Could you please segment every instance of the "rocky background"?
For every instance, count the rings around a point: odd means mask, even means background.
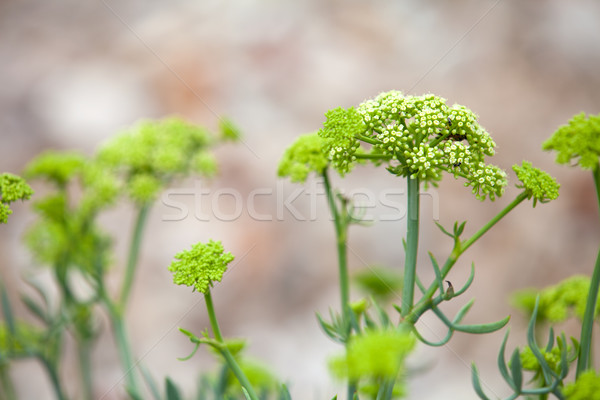
[[[512,313],[510,347],[524,343],[525,319],[509,303],[509,294],[524,287],[543,287],[575,273],[591,273],[600,237],[592,175],[553,164],[554,155],[540,151],[541,143],[576,112],[600,113],[600,5],[593,0],[520,2],[515,0],[399,1],[284,0],[180,1],[145,1],[5,0],[0,2],[0,171],[19,173],[30,159],[45,149],[79,149],[89,154],[111,136],[141,119],[177,115],[214,129],[222,115],[231,118],[243,131],[243,142],[219,148],[220,175],[211,182],[201,182],[212,192],[194,203],[194,179],[179,183],[190,211],[186,218],[172,222],[173,209],[159,201],[153,209],[127,319],[136,354],[156,378],[169,375],[191,395],[199,372],[212,370],[212,357],[203,351],[189,362],[177,361],[191,350],[191,345],[177,330],[178,325],[199,333],[208,324],[201,295],[172,284],[167,268],[175,253],[198,241],[216,238],[238,258],[213,293],[225,335],[248,337],[250,354],[268,364],[290,387],[295,399],[330,399],[340,388],[327,374],[326,359],[341,350],[321,333],[313,313],[338,306],[334,236],[321,186],[316,179],[301,187],[276,179],[276,168],[283,151],[298,135],[319,129],[329,108],[354,105],[383,91],[397,89],[409,94],[434,93],[474,110],[499,146],[493,162],[509,171],[510,186],[517,180],[509,167],[526,159],[557,177],[562,185],[558,201],[532,209],[530,203],[521,205],[466,254],[450,274],[455,286],[466,279],[471,260],[477,268],[475,281],[468,294],[455,300],[457,308],[473,296],[477,299],[467,321],[488,322]],[[499,396],[507,393],[494,364],[503,332],[485,336],[456,335],[449,344],[436,350],[422,346],[411,360],[410,399],[476,399],[470,381],[470,362],[476,361],[488,391]],[[434,226],[434,218],[446,226],[468,218],[467,233],[472,233],[507,204],[517,192],[512,186],[496,203],[478,202],[462,184],[448,177],[423,200],[421,256],[424,279],[432,277],[425,253],[429,249],[444,259],[450,245]],[[404,221],[398,220],[351,228],[349,258],[352,272],[373,264],[401,268]],[[20,280],[24,273],[48,279],[48,272],[34,264],[21,243],[23,232],[34,219],[27,204],[17,205],[8,225],[0,226],[0,273],[15,301],[25,286]],[[108,334],[94,351],[97,399],[121,399],[124,395],[119,383],[122,375],[112,340]],[[361,193],[366,202],[387,190],[403,191],[404,185],[382,170],[365,167],[337,184],[348,193]],[[21,398],[52,399],[49,383],[36,362],[19,362],[12,371]],[[116,236],[115,284],[123,265],[134,212],[125,205],[102,217],[106,228]],[[436,319],[425,318],[419,328],[432,339],[443,333]],[[228,191],[239,193],[243,208],[239,217]],[[391,210],[378,203],[370,211],[377,219]],[[253,219],[246,200],[257,194],[252,209],[263,217]],[[303,189],[290,207],[283,207],[298,189]],[[64,376],[78,372],[65,365]]]

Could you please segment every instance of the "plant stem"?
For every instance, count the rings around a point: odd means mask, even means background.
[[[0,366],[0,388],[4,393],[0,392],[0,399],[5,400],[16,400],[17,398],[15,389],[9,373],[9,364]]]
[[[419,231],[419,196],[420,182],[418,178],[413,178],[409,177],[407,187],[407,237],[405,253],[404,278],[404,283],[402,293],[402,299],[401,316],[404,317],[408,315],[413,308],[416,273],[417,258]]]
[[[43,356],[39,356],[39,358],[46,370],[49,376],[57,399],[60,400],[66,400],[67,398],[61,385],[60,380],[58,374],[57,366],[49,360]]]
[[[93,400],[93,389],[91,367],[91,358],[90,356],[92,343],[88,340],[84,340],[78,339],[78,354],[80,371],[83,384],[83,398],[89,400]]]
[[[349,303],[350,301],[349,280],[347,264],[347,242],[348,220],[345,208],[341,210],[341,214],[336,205],[335,199],[335,195],[332,189],[326,169],[322,174],[325,188],[328,200],[329,207],[334,220],[336,235],[336,243],[338,259],[338,266],[342,316],[345,324],[350,324],[350,313],[351,311]],[[347,385],[347,399],[352,400],[357,389],[356,382],[349,381]],[[348,348],[348,342],[346,342],[344,347]]]
[[[128,260],[123,283],[121,290],[119,303],[121,308],[124,310],[130,293],[134,277],[140,250],[142,235],[149,211],[151,207],[151,203],[146,203],[139,208],[128,256]]]
[[[211,293],[209,288],[204,295],[208,314],[213,334],[216,340],[222,345],[219,350],[225,359],[228,365],[238,380],[242,387],[244,387],[248,393],[249,397],[253,400],[259,400],[259,399],[248,379],[233,356],[228,349],[223,339],[218,323],[212,299]]]
[[[465,251],[488,231],[505,216],[524,200],[527,199],[527,194],[522,192],[509,204],[468,239],[463,242],[459,242],[455,247],[443,266],[441,270],[441,275],[442,279],[446,277],[458,259]],[[414,323],[431,305],[431,299],[438,288],[437,279],[430,286],[414,309],[406,319],[410,322]]]
[[[105,292],[101,290],[100,297],[105,305],[110,319],[119,355],[124,371],[126,384],[129,394],[134,398],[142,398],[135,372],[134,370],[137,364],[134,360],[126,331],[123,315],[123,310],[117,305],[110,300]]]
[[[592,368],[591,361],[591,352],[593,325],[598,296],[598,292],[600,288],[600,249],[599,251],[590,283],[590,287],[587,299],[582,326],[580,342],[580,354],[578,360],[576,372],[576,377],[579,377],[581,373],[588,369]],[[600,166],[596,166],[593,172],[593,176],[597,194],[597,199],[600,210]]]
[[[347,248],[346,244],[347,240],[347,223],[342,216],[336,206],[335,197],[330,184],[327,172],[325,170],[323,173],[324,184],[326,191],[330,210],[333,216],[336,234],[336,242],[338,258],[338,265],[340,285],[340,291],[342,314],[345,321],[348,322],[350,318],[348,314],[350,312],[349,301],[349,281],[347,263]],[[341,210],[344,215],[346,210]]]

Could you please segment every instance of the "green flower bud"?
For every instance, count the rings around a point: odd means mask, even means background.
[[[533,198],[533,206],[535,206],[537,202],[544,203],[556,199],[559,194],[559,190],[560,186],[555,179],[545,172],[539,169],[532,167],[532,164],[526,161],[523,161],[521,166],[515,165],[512,167],[518,178],[523,184],[516,187],[525,189],[528,199]]]
[[[368,331],[361,335],[354,337],[349,344],[346,355],[336,357],[330,360],[329,366],[336,377],[357,381],[363,378],[372,378],[395,379],[403,371],[405,357],[412,351],[416,343],[414,336],[408,332],[404,332],[396,330],[377,330]]]
[[[309,173],[314,172],[319,174],[323,172],[328,164],[328,160],[324,150],[324,140],[315,133],[301,135],[285,152],[279,164],[278,173],[279,177],[290,177],[291,181],[301,183],[306,181]]]
[[[567,164],[574,160],[583,169],[593,169],[597,168],[600,155],[600,114],[593,116],[586,117],[584,112],[573,117],[568,124],[560,127],[541,147],[545,150],[553,150],[557,151],[556,162],[560,164]]]
[[[216,241],[210,240],[207,244],[199,243],[193,245],[191,249],[180,252],[174,258],[179,261],[173,261],[168,269],[173,273],[173,282],[178,285],[184,285],[189,286],[202,293],[206,293],[213,284],[214,281],[221,281],[223,275],[227,269],[227,265],[234,260],[234,256],[230,252],[225,252],[220,241]]]
[[[579,376],[575,382],[567,384],[563,390],[563,394],[567,400],[600,400],[600,374],[592,370],[584,372]]]

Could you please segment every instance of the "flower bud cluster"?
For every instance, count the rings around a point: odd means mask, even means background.
[[[477,123],[477,116],[470,110],[460,105],[446,106],[446,99],[430,94],[419,96],[404,96],[400,91],[389,91],[362,103],[356,108],[330,110],[326,115],[327,120],[318,134],[326,140],[326,150],[332,165],[342,175],[348,172],[363,154],[375,162],[387,161],[392,172],[398,175],[416,178],[427,183],[436,184],[441,178],[444,171],[467,180],[465,186],[473,186],[473,193],[482,200],[489,196],[492,200],[503,193],[506,183],[506,174],[497,167],[485,163],[485,157],[494,155],[495,144],[488,133]]]

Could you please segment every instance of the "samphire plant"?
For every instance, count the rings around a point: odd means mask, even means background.
[[[421,224],[419,194],[423,188],[436,185],[445,174],[461,179],[478,200],[498,201],[508,183],[506,172],[487,161],[495,152],[495,143],[471,110],[459,105],[448,106],[445,100],[435,95],[407,96],[392,90],[353,107],[329,110],[320,131],[301,136],[285,151],[277,173],[301,184],[312,175],[323,181],[334,227],[338,266],[340,304],[326,317],[317,314],[317,322],[327,336],[342,346],[339,353],[328,360],[332,375],[347,386],[340,398],[387,400],[406,396],[406,359],[418,344],[443,347],[455,333],[484,334],[502,329],[509,321],[508,317],[492,323],[468,324],[461,322],[475,302],[467,300],[452,318],[440,309],[444,302],[458,302],[474,280],[474,262],[468,280],[456,287],[447,279],[463,253],[521,202],[531,199],[533,207],[557,198],[559,186],[553,178],[526,161],[513,166],[520,191],[499,213],[481,227],[469,230],[465,222],[455,222],[451,227],[437,226],[452,241],[452,250],[441,258],[429,251],[427,260],[418,260]],[[79,398],[93,398],[93,377],[89,357],[90,346],[99,338],[99,310],[108,314],[125,373],[124,385],[131,399],[143,398],[140,373],[153,399],[181,399],[182,392],[171,378],[166,379],[164,393],[131,353],[124,315],[135,273],[144,227],[151,204],[163,188],[177,178],[195,172],[212,175],[216,165],[207,150],[217,141],[203,129],[173,119],[142,124],[113,140],[90,159],[76,153],[47,153],[32,162],[25,171],[26,178],[43,178],[51,183],[56,191],[33,203],[40,220],[29,231],[26,239],[38,261],[51,266],[60,294],[59,304],[51,304],[44,288],[30,279],[40,298],[22,297],[25,304],[40,321],[39,325],[27,324],[14,318],[6,290],[1,291],[5,322],[0,328],[0,381],[7,399],[17,398],[7,370],[12,359],[35,356],[47,370],[59,399],[75,397],[66,393],[59,373],[65,332],[71,333],[77,345],[82,383]],[[175,284],[187,286],[203,295],[211,327],[197,333],[181,328],[195,347],[188,360],[202,344],[213,350],[219,362],[219,372],[201,377],[196,399],[291,399],[290,393],[269,370],[243,356],[244,340],[227,338],[220,328],[211,292],[234,258],[218,241],[212,240],[178,252],[169,267]],[[590,291],[578,297],[577,305],[585,298],[582,335],[569,346],[563,334],[556,338],[551,328],[547,347],[537,347],[534,331],[536,320],[551,313],[544,292],[535,298],[522,296],[532,314],[526,349],[516,350],[507,365],[504,356],[506,340],[501,345],[498,368],[514,392],[511,399],[521,396],[580,398],[599,383],[591,364],[591,328],[595,313],[600,272],[594,274],[590,283],[566,283],[565,293],[584,286]],[[406,183],[406,238],[399,239],[397,265],[384,270],[374,268],[358,277],[363,287],[372,288],[372,296],[352,302],[347,256],[348,231],[352,225],[363,225],[361,209],[332,186],[330,175],[336,171],[342,178],[364,163],[373,163]],[[128,260],[119,293],[108,293],[105,277],[113,260],[110,254],[111,240],[97,223],[98,214],[115,203],[122,192],[135,205],[137,212]],[[561,141],[570,143],[572,156],[560,156],[562,160],[580,159],[580,165],[591,168],[598,188],[598,119],[582,117],[569,125],[567,139],[552,139],[544,146],[555,150]],[[415,325],[426,312],[434,313],[447,328],[446,336],[436,342],[425,338]],[[31,195],[23,186],[17,191],[0,186],[2,205]],[[92,290],[83,298],[72,287],[74,276],[83,278]],[[571,385],[563,385],[571,362],[578,361],[577,380]],[[473,367],[474,392],[485,399],[477,370]],[[580,147],[580,140],[571,139],[585,130],[589,146]],[[525,388],[523,369],[532,371],[531,388]],[[221,138],[236,132],[229,123],[224,123]],[[421,281],[426,268],[434,271],[432,282]],[[75,199],[70,187],[77,183],[80,190]],[[393,271],[402,273],[399,281]]]

